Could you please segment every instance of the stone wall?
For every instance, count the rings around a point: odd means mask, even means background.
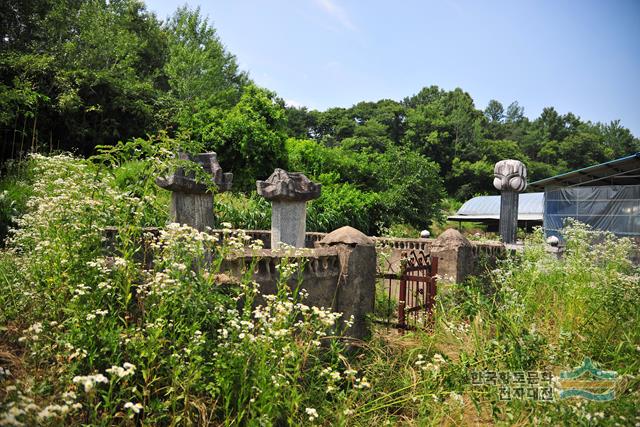
[[[245,234],[255,240],[262,240],[265,249],[271,249],[271,230],[242,230]],[[323,239],[328,233],[312,232],[305,232],[305,248],[314,248],[316,243]],[[221,233],[224,231],[221,229],[213,229],[212,233]]]
[[[421,239],[371,237],[378,249],[377,260],[380,272],[389,273],[399,273],[403,254],[412,250],[422,251],[426,254],[438,255],[439,260],[439,275],[442,280],[450,282],[462,282],[467,276],[482,273],[483,269],[495,265],[496,260],[505,255],[507,251],[502,243],[489,241],[469,241],[456,230],[449,228],[436,239]],[[264,244],[266,249],[270,249],[271,236],[269,230],[241,230],[248,236],[255,240],[259,238]],[[305,248],[313,248],[319,246],[321,240],[326,237],[327,233],[307,232],[305,236]],[[113,246],[113,240],[118,232],[113,228],[106,228],[105,233],[107,240],[107,246]],[[147,228],[145,232],[155,235],[160,231],[156,228]],[[223,229],[215,229],[210,232],[222,235]]]
[[[288,254],[284,251],[266,249],[259,251],[248,251],[246,255],[227,259],[222,264],[221,271],[237,279],[248,273],[252,275],[253,280],[257,282],[263,295],[277,294],[280,275],[277,266],[285,259],[298,264],[301,268],[288,280],[287,285],[292,292],[300,285],[309,295],[304,301],[305,305],[329,308],[333,311],[342,313],[342,323],[353,317],[353,325],[346,330],[346,336],[358,339],[366,338],[370,334],[367,317],[374,310],[375,284],[375,248],[362,246],[336,245],[335,246],[306,249],[297,255]],[[249,268],[253,268],[253,273],[249,272]],[[260,298],[256,303],[262,303]]]
[[[245,274],[249,273],[260,286],[260,292],[265,295],[278,293],[279,272],[276,267],[286,258],[288,262],[294,262],[303,268],[286,284],[294,292],[300,282],[309,295],[304,303],[310,306],[324,307],[343,314],[342,322],[349,320],[353,315],[353,324],[345,332],[348,337],[359,339],[365,338],[370,334],[367,316],[374,310],[376,273],[376,253],[373,241],[355,229],[346,226],[348,232],[340,234],[341,228],[329,234],[319,233],[309,233],[308,239],[316,248],[281,250],[264,249],[260,250],[246,250],[244,255],[229,257],[223,261],[220,271],[229,283],[238,283]],[[159,234],[159,228],[145,228],[142,243],[143,250],[139,252],[140,261],[147,269],[153,265],[153,254],[148,243]],[[108,254],[114,254],[118,230],[114,227],[107,227],[105,231],[105,249]],[[264,242],[270,242],[268,231],[254,230],[245,233],[253,238],[258,238]],[[215,232],[222,234],[222,230],[211,230]]]

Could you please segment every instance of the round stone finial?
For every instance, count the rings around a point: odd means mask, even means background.
[[[525,190],[527,186],[527,170],[525,165],[521,162],[517,160],[508,159],[496,162],[494,169],[494,177],[493,184],[496,189],[500,191],[510,191],[521,192]]]
[[[280,168],[276,168],[272,175],[266,181],[256,181],[257,189],[258,194],[272,201],[296,201],[305,202],[319,197],[321,192],[321,184],[315,183],[311,181],[303,174],[299,172],[288,172]]]
[[[346,244],[356,246],[356,245],[363,246],[374,246],[375,242],[370,238],[360,231],[350,226],[345,226],[331,232],[324,237],[319,243],[322,246],[332,246],[338,244]]]
[[[452,247],[471,246],[471,244],[467,238],[462,235],[459,231],[453,228],[449,228],[439,235],[434,242],[434,246],[439,247]]]
[[[546,240],[547,244],[548,244],[553,247],[557,247],[559,244],[559,238],[556,236],[549,236]]]
[[[223,173],[222,169],[217,160],[217,155],[215,152],[199,153],[196,156],[185,153],[178,153],[178,160],[188,160],[200,165],[203,169],[210,177],[210,182],[196,182],[195,175],[193,172],[185,172],[183,168],[177,168],[173,175],[156,178],[156,184],[161,187],[169,190],[175,192],[198,194],[203,194],[208,193],[210,184],[215,184],[218,192],[231,190],[233,175],[232,173]]]
[[[422,238],[426,238],[425,239],[430,237],[430,232],[427,230],[422,230],[420,234],[421,239]]]

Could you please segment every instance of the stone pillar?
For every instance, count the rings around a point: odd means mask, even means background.
[[[512,244],[516,242],[519,194],[526,189],[527,183],[527,170],[525,165],[521,161],[508,159],[497,162],[494,168],[494,179],[493,183],[495,188],[501,191],[500,217],[499,228],[501,238],[504,244]]]
[[[343,313],[342,322],[347,321],[353,315],[353,325],[344,333],[348,336],[365,340],[370,334],[368,316],[374,311],[377,261],[376,257],[375,242],[360,231],[352,227],[344,226],[330,233],[317,244],[321,247],[335,247],[338,252],[341,271],[333,306],[334,311]]]
[[[156,184],[172,192],[170,212],[172,222],[188,225],[200,231],[204,231],[206,227],[214,228],[215,224],[213,205],[213,195],[211,187],[215,184],[215,191],[220,192],[230,190],[232,183],[232,173],[223,173],[217,159],[215,151],[192,156],[185,153],[179,153],[179,160],[188,160],[198,164],[202,167],[207,175],[207,182],[197,182],[193,172],[185,172],[184,168],[179,168],[170,176],[156,178]]]
[[[272,202],[271,241],[271,249],[277,249],[281,242],[298,248],[305,248],[306,214],[306,202],[320,196],[321,185],[310,181],[304,174],[296,172],[288,172],[282,169],[275,169],[274,173],[265,181],[256,181],[258,194],[264,197]]]
[[[443,282],[462,283],[466,277],[474,273],[476,261],[471,243],[456,229],[451,228],[444,231],[433,243],[430,252],[430,256],[438,258],[438,275]]]

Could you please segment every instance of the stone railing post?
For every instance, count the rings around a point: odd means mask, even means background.
[[[458,231],[452,228],[444,231],[433,243],[429,254],[433,257],[438,257],[438,274],[443,282],[462,283],[466,277],[474,273],[475,264],[475,260],[471,243]]]
[[[271,239],[271,249],[277,249],[281,242],[298,248],[305,248],[306,214],[306,202],[319,197],[321,190],[321,185],[310,181],[304,174],[295,172],[288,172],[282,169],[276,169],[266,181],[256,181],[258,194],[264,197],[272,202]]]
[[[192,156],[184,153],[179,153],[179,159],[192,161],[201,165],[206,173],[210,176],[210,182],[197,182],[193,173],[185,172],[183,168],[178,168],[173,175],[166,177],[160,177],[156,178],[156,184],[172,192],[170,213],[172,222],[188,225],[200,231],[204,231],[206,227],[215,228],[215,219],[213,205],[213,195],[209,188],[210,184],[215,184],[217,192],[227,191],[231,188],[233,173],[223,173],[217,159],[215,151]]]
[[[527,185],[527,170],[525,165],[521,161],[508,159],[497,162],[494,168],[494,187],[501,192],[501,199],[499,229],[503,243],[508,244],[512,244],[516,242],[516,236],[518,220],[518,211],[519,193],[525,190]]]
[[[337,286],[337,291],[333,308],[337,312],[343,313],[342,322],[348,321],[353,315],[353,325],[346,331],[346,335],[354,338],[361,339],[367,338],[371,334],[367,317],[374,311],[377,261],[376,257],[375,242],[358,230],[349,226],[345,226],[330,233],[317,243],[319,247],[336,247],[340,261],[340,275]]]

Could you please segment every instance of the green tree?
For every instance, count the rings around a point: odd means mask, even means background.
[[[246,86],[239,102],[229,110],[216,107],[203,108],[190,117],[189,121],[182,124],[184,133],[189,132],[195,140],[203,143],[205,147],[217,152],[223,169],[234,173],[234,187],[240,190],[247,191],[255,188],[255,179],[266,179],[276,167],[287,168],[287,157],[284,144],[286,137],[284,129],[285,121],[284,110],[278,102],[274,93],[251,84]],[[201,105],[205,106],[207,101],[202,101]]]
[[[503,105],[498,101],[493,99],[489,101],[484,113],[488,120],[492,123],[501,123],[505,117],[505,113]]]
[[[239,101],[243,88],[249,82],[246,73],[240,71],[235,57],[225,49],[217,35],[215,29],[209,24],[207,19],[202,17],[199,8],[192,10],[185,6],[178,9],[166,24],[169,43],[168,59],[165,64],[164,69],[168,83],[170,95],[179,102],[183,114],[193,114],[196,101],[205,101],[207,106],[229,108]]]

